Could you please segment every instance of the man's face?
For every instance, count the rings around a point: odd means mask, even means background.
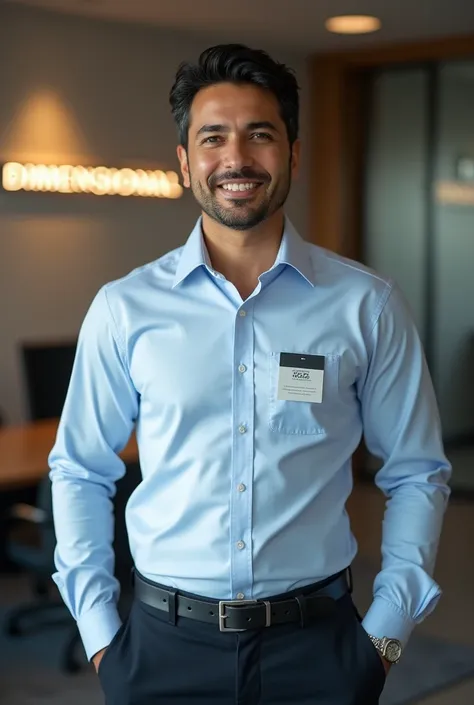
[[[187,152],[182,146],[177,148],[185,187],[190,187],[202,209],[209,217],[227,227],[238,230],[252,229],[278,211],[286,201],[290,188],[292,178],[298,169],[299,143],[295,143],[290,151],[286,127],[280,115],[278,102],[270,92],[251,85],[238,85],[230,83],[221,83],[200,90],[194,99],[191,110]]]

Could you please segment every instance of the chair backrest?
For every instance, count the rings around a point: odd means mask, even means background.
[[[40,344],[23,344],[21,349],[23,366],[25,375],[29,420],[35,420],[60,417],[64,404],[69,384],[76,351],[76,340],[67,342],[55,342]]]

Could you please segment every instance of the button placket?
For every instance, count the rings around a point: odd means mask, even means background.
[[[252,591],[252,565],[251,546],[248,540],[252,530],[251,524],[252,488],[254,444],[253,424],[254,420],[254,382],[250,366],[249,351],[253,351],[253,323],[252,306],[247,303],[245,308],[238,311],[235,321],[234,352],[233,407],[233,429],[232,478],[230,544],[231,574],[231,590],[233,595],[249,595]]]

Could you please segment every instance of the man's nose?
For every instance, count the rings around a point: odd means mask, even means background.
[[[250,146],[247,140],[239,139],[230,139],[227,143],[225,152],[223,156],[223,164],[224,168],[232,170],[238,170],[244,167],[252,166],[253,162],[253,158],[251,154]]]

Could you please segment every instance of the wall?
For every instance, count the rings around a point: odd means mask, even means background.
[[[9,160],[178,169],[175,153],[176,135],[168,104],[168,93],[178,64],[184,59],[194,59],[206,45],[219,42],[219,37],[203,40],[193,35],[165,32],[158,29],[103,22],[6,5],[0,8],[0,163]],[[25,419],[25,399],[19,353],[21,341],[74,337],[92,297],[101,285],[185,242],[199,212],[188,191],[179,201],[133,198],[0,193],[0,408],[10,423]],[[308,166],[303,158],[302,171],[289,199],[288,213],[303,235],[306,229]],[[302,138],[307,144],[308,124],[306,60],[260,45],[296,70],[302,90]]]

